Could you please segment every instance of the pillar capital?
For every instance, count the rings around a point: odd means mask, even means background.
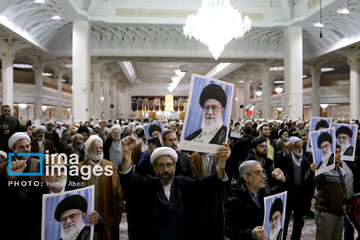
[[[2,50],[1,48],[1,52],[0,59],[3,61],[10,61],[12,62],[15,58],[15,52],[9,49],[7,50]]]

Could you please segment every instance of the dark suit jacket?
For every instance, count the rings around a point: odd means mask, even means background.
[[[158,179],[153,177],[143,177],[137,174],[135,176],[133,168],[129,173],[125,175],[120,173],[120,181],[121,181],[127,206],[127,215],[130,239],[135,240],[153,239],[160,240],[188,240],[192,239],[198,229],[196,229],[197,224],[193,222],[192,213],[193,215],[193,201],[198,197],[208,192],[216,191],[220,191],[224,185],[222,181],[218,179],[216,173],[206,178],[194,179],[182,176],[174,176],[170,191],[170,201],[168,201],[164,193],[163,187]]]
[[[218,131],[214,137],[213,137],[209,143],[211,144],[215,144],[222,145],[223,141],[224,143],[226,139],[227,129],[227,128],[224,124]],[[199,129],[186,137],[185,140],[191,141],[192,140],[199,136],[202,131],[202,129]]]
[[[353,155],[354,147],[353,146],[349,146],[346,150],[343,155],[348,156],[352,156]]]

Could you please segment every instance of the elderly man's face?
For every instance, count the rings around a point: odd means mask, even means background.
[[[339,134],[338,137],[338,141],[339,145],[342,145],[349,144],[350,141],[350,137],[346,134]]]
[[[151,136],[153,138],[157,137],[157,138],[161,139],[162,135],[162,133],[158,131],[154,131]]]
[[[283,140],[287,139],[288,140],[289,139],[289,135],[287,131],[284,131],[281,136],[281,137]]]
[[[118,129],[114,129],[111,134],[111,137],[116,140],[119,140],[120,138],[120,130]]]
[[[302,141],[298,141],[294,143],[293,146],[293,151],[296,156],[299,157],[303,154],[303,143]]]
[[[175,167],[175,165],[172,159],[168,156],[163,155],[163,156],[158,157],[156,163],[153,167],[156,174],[160,181],[162,185],[166,186],[166,185],[170,184],[171,181],[174,175]]]
[[[169,147],[175,150],[178,148],[178,139],[175,132],[172,132],[165,135],[166,140],[163,144],[168,147]]]
[[[280,212],[281,211],[275,211],[271,217],[271,232],[274,233],[275,233],[277,229],[281,228],[281,216],[282,216]]]
[[[76,235],[74,234],[76,234],[81,231],[81,229],[85,226],[84,223],[85,212],[83,212],[77,209],[72,209],[65,211],[62,215],[60,220],[61,224],[61,238],[64,239],[70,239]]]
[[[248,175],[243,175],[243,177],[245,181],[248,185],[250,187],[253,189],[257,190],[257,191],[263,188],[265,188],[265,182],[266,178],[264,174],[263,173],[263,169],[260,164],[255,164],[250,166],[250,174]]]
[[[41,129],[36,132],[35,133],[35,138],[40,141],[40,140],[44,139],[45,135],[45,131]]]
[[[203,105],[204,113],[204,117],[208,120],[213,120],[217,117],[222,115],[224,113],[224,109],[221,105],[220,102],[214,99],[208,99],[207,101],[206,99],[204,106]]]
[[[320,147],[323,155],[327,155],[327,154],[331,153],[331,148],[332,144],[330,142],[326,141],[323,141],[325,142],[321,143]]]
[[[89,152],[89,156],[92,161],[96,161],[96,162],[101,160],[102,158],[103,160],[103,146],[101,142],[96,140],[90,144]]]

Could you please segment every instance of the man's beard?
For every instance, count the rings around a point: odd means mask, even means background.
[[[274,240],[272,239],[276,240],[279,232],[281,229],[281,228],[280,224],[277,224],[276,228],[272,229],[274,228],[270,228],[270,240]]]
[[[113,139],[113,140],[117,141],[120,140],[120,136],[116,137],[112,137]]]
[[[78,220],[80,221],[71,223],[71,226],[66,228],[62,225],[61,226],[61,239],[66,240],[72,239],[75,235],[79,233],[85,226],[84,221],[81,219]]]
[[[348,139],[347,141],[343,143],[339,143],[339,144],[341,148],[341,154],[345,154],[344,153],[346,150],[350,145],[350,141]]]
[[[43,142],[45,138],[43,137],[41,138],[37,138],[37,141],[41,142],[42,140]]]
[[[83,149],[84,143],[80,143],[78,144],[74,144],[75,148],[79,150],[82,150]]]
[[[166,172],[162,174],[161,175],[157,174],[158,178],[163,186],[165,186],[169,184],[170,184],[171,180],[172,181],[174,175],[173,173],[171,174]]]
[[[256,151],[256,155],[260,157],[265,158],[267,157],[267,151],[264,152],[266,153],[262,153],[257,150]]]
[[[216,115],[215,115],[214,119],[207,119],[205,114],[205,117],[203,117],[201,126],[203,134],[204,135],[211,133],[215,131],[220,128],[223,124],[222,115],[220,114]]]
[[[299,152],[295,150],[293,150],[294,155],[298,158],[299,158],[303,155],[303,151],[302,150]]]
[[[329,152],[323,153],[322,154],[322,161],[323,163],[327,163],[332,153],[330,150]],[[324,165],[322,164],[323,167],[327,166],[325,165],[327,164]]]
[[[46,186],[51,187],[53,189],[60,191],[66,186],[67,178],[65,177],[60,176],[56,177],[55,181],[51,182],[50,183],[47,179],[46,182]]]
[[[97,154],[90,153],[89,156],[90,160],[95,161],[99,161],[103,159],[103,152],[99,153],[95,153]]]

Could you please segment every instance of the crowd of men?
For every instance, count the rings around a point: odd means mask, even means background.
[[[148,120],[93,120],[77,123],[51,121],[22,124],[11,115],[11,108],[4,104],[1,108],[0,125],[0,182],[2,194],[0,198],[2,226],[13,235],[11,239],[41,239],[42,194],[62,192],[85,186],[95,185],[95,209],[85,223],[84,219],[86,204],[79,196],[79,204],[74,204],[75,200],[66,200],[57,209],[56,220],[62,223],[62,239],[88,239],[89,231],[85,224],[95,224],[95,239],[119,239],[119,226],[122,214],[126,211],[130,239],[180,239],[263,239],[267,237],[263,226],[264,214],[264,197],[287,190],[286,213],[282,230],[277,224],[283,209],[271,209],[272,232],[286,240],[289,223],[292,215],[293,223],[291,239],[300,239],[305,218],[315,218],[317,239],[343,239],[354,239],[354,229],[344,217],[342,208],[349,196],[360,191],[360,132],[355,136],[345,130],[336,133],[339,140],[334,157],[336,168],[315,177],[316,166],[313,162],[312,153],[305,151],[309,137],[309,122],[298,120],[241,120],[240,138],[229,137],[215,153],[181,151],[179,141],[184,123],[179,120],[163,120],[164,130],[155,125],[150,126],[149,133],[157,141],[145,139],[144,126],[152,123]],[[77,167],[88,166],[87,170],[74,177],[65,172],[39,177],[9,176],[8,153],[15,153],[11,160],[11,171],[17,173],[38,172],[40,165],[37,157],[19,156],[18,153],[42,153],[47,154],[64,153],[68,159],[77,156]],[[342,161],[339,157],[347,151],[355,151],[355,161]],[[99,176],[90,173],[100,168],[113,170],[111,175],[103,174]],[[353,137],[358,139],[355,149],[349,150],[347,139]],[[59,156],[57,162],[43,164],[43,169],[50,164],[69,165]],[[358,121],[338,120],[342,123],[359,124]],[[311,211],[312,201],[315,197],[315,212]],[[15,181],[28,183],[16,186]],[[283,206],[282,202],[275,205]]]

